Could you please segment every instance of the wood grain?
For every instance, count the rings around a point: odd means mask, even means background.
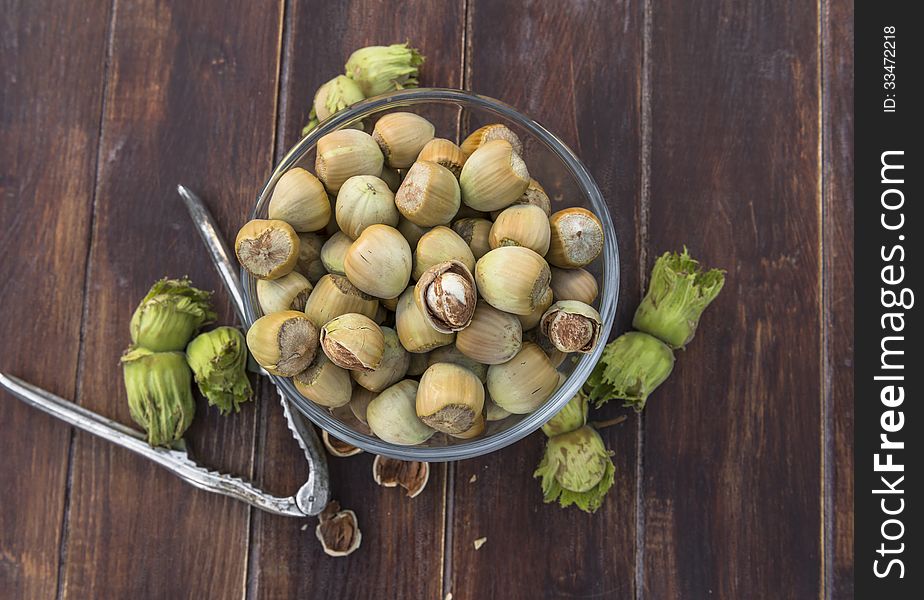
[[[116,2],[102,128],[96,214],[91,253],[84,370],[78,398],[83,406],[130,424],[117,358],[129,342],[128,325],[132,310],[155,278],[187,274],[203,288],[221,287],[174,188],[180,181],[199,192],[210,205],[226,237],[233,233],[254,200],[253,184],[270,166],[281,15],[279,4],[240,2],[163,3],[152,0],[129,0]],[[198,491],[150,463],[86,434],[76,435],[70,512],[68,517],[63,592],[66,597],[240,597],[244,591],[249,510],[239,502]],[[254,405],[250,404],[234,417],[222,418],[200,398],[197,419],[187,437],[196,456],[207,466],[246,475],[250,472],[254,432]],[[221,289],[215,298],[221,322],[232,322],[233,314]]]
[[[853,185],[854,161],[853,12],[853,0],[832,0],[824,3],[824,104],[823,116],[824,238],[826,357],[826,490],[826,598],[854,598],[854,462],[853,458],[854,406],[854,208]]]
[[[0,304],[3,308],[0,330],[0,370],[29,380],[70,399],[75,394],[80,338],[81,313],[97,151],[109,3],[104,1],[62,5],[56,2],[0,2],[0,45],[0,257]],[[0,391],[0,507],[0,595],[12,598],[48,598],[56,595],[71,432],[68,427]]]
[[[371,455],[329,459],[333,497],[356,512],[363,537],[361,549],[345,559],[325,556],[314,534],[315,518],[303,523],[259,513],[254,513],[249,590],[251,598],[315,597],[321,589],[330,598],[441,598],[446,465],[433,465],[427,490],[411,501],[398,489],[382,489],[372,481]],[[342,71],[349,54],[356,48],[374,44],[390,44],[408,40],[427,57],[420,78],[425,85],[461,87],[463,13],[461,3],[437,3],[421,0],[384,2],[373,0],[333,3],[314,0],[294,0],[287,5],[286,30],[277,150],[277,156],[296,142],[307,117],[316,88]],[[297,447],[285,427],[279,404],[265,405],[257,467],[259,481],[271,489],[294,491],[305,479],[308,470]],[[435,123],[448,136],[455,135],[454,121]],[[251,182],[255,194],[268,173]]]
[[[470,4],[469,89],[505,101],[540,122],[570,145],[587,165],[606,198],[616,225],[623,265],[619,316],[614,331],[625,329],[632,314],[625,308],[638,302],[638,201],[641,191],[641,113],[642,21],[641,2],[558,3],[473,0]],[[543,453],[544,437],[540,432],[500,452],[456,464],[454,483],[451,577],[447,589],[456,598],[515,598],[598,597],[629,598],[635,595],[636,543],[636,419],[602,434],[608,447],[615,451],[617,481],[602,508],[594,515],[542,503],[539,485],[531,476]],[[620,411],[614,405],[596,414],[608,417]],[[473,541],[487,536],[486,544],[476,551]]]
[[[340,71],[354,48],[409,40],[427,55],[423,83],[467,88],[508,102],[561,136],[585,161],[611,206],[623,261],[618,333],[629,324],[645,272],[659,253],[686,245],[706,264],[728,269],[728,282],[672,376],[652,398],[646,414],[603,433],[617,466],[617,484],[596,516],[544,504],[531,474],[543,450],[539,433],[497,454],[452,465],[434,465],[428,489],[414,501],[371,481],[371,455],[330,460],[334,496],[359,515],[364,545],[349,559],[327,558],[314,536],[315,521],[272,517],[194,489],[139,458],[69,428],[4,395],[0,400],[0,597],[276,597],[491,598],[609,597],[620,598],[847,598],[853,596],[853,81],[853,1],[694,3],[672,0],[542,2],[538,0],[382,1],[161,2],[157,0],[98,0],[76,3],[0,1],[0,74],[0,282],[0,339],[17,341],[0,347],[0,368],[129,424],[117,358],[127,344],[130,312],[156,277],[188,274],[204,288],[221,288],[173,189],[181,181],[202,194],[228,237],[241,225],[272,165],[297,139],[316,87]],[[258,401],[227,419],[201,406],[188,440],[203,464],[246,475],[278,494],[293,492],[308,473],[273,392],[264,385]],[[222,291],[215,296],[223,323],[235,318]],[[600,418],[618,415],[615,405],[598,413]],[[438,125],[451,138],[453,122]]]
[[[728,270],[726,288],[704,317],[696,338],[679,357],[673,373],[647,407],[644,462],[645,534],[644,596],[651,598],[815,598],[821,593],[821,432],[820,311],[819,46],[816,5],[802,2],[725,4],[653,0],[651,60],[652,133],[650,243],[652,255],[686,246],[705,264]]]

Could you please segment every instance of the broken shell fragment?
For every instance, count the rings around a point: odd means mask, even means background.
[[[495,140],[504,140],[511,144],[517,154],[522,154],[523,148],[522,144],[518,136],[508,127],[502,124],[489,124],[479,128],[470,134],[462,143],[460,149],[466,156],[471,155],[474,151],[488,142]]]
[[[296,232],[312,232],[324,229],[331,218],[331,204],[323,185],[318,178],[303,168],[294,167],[283,174],[276,183],[268,207],[268,215],[270,219],[281,220],[289,223]]]
[[[416,413],[423,422],[436,430],[451,434],[456,434],[464,432],[471,428],[477,416],[481,415],[484,405],[484,387],[475,374],[463,367],[449,363],[436,363],[429,367],[421,378],[416,398]]]
[[[296,311],[282,311],[263,316],[256,320],[247,333],[247,344],[251,354],[258,363],[271,374],[288,377],[300,373],[314,360],[318,345],[318,329],[304,313]]]
[[[543,315],[540,322],[541,331],[552,343],[559,350],[563,352],[574,352],[587,353],[591,352],[598,342],[602,325],[601,317],[597,311],[589,305],[576,301],[559,301],[552,305]]]
[[[332,456],[343,458],[360,454],[363,450],[359,448],[330,435],[326,430],[322,430],[322,440],[325,447]]]
[[[578,207],[573,207],[556,212],[549,218],[551,235],[549,251],[545,256],[550,265],[562,268],[577,268],[585,266],[591,262],[602,252],[604,237],[601,221],[591,211]]]
[[[336,408],[345,405],[351,401],[352,381],[348,371],[336,365],[322,352],[318,352],[313,362],[304,370],[293,377],[293,382],[298,392],[310,400],[321,406],[329,408]]]
[[[410,167],[427,143],[434,138],[435,128],[430,121],[413,113],[403,112],[395,112],[383,116],[377,121],[372,134],[373,139],[377,142],[385,158],[386,163],[389,167],[402,169]]]
[[[248,222],[239,230],[235,242],[235,251],[241,265],[257,279],[275,279],[287,274],[293,270],[299,257],[299,239],[291,225],[284,221],[255,219]]]
[[[474,278],[466,266],[461,261],[452,260],[432,266],[422,274],[415,287],[415,300],[419,308],[432,327],[442,333],[450,333],[460,331],[469,325],[473,316],[477,301],[477,292]]]
[[[375,435],[386,442],[402,445],[416,445],[426,441],[436,432],[417,417],[416,409],[416,398],[418,382],[406,378],[383,391],[368,404],[366,412],[367,424]]]
[[[376,483],[384,487],[401,487],[405,489],[409,498],[413,498],[417,496],[424,490],[429,479],[429,464],[425,462],[411,461],[405,461],[377,455],[373,462],[373,478]]]
[[[354,510],[341,510],[338,502],[331,500],[319,516],[319,523],[316,527],[316,536],[321,543],[325,554],[336,557],[349,555],[360,546],[362,537]]]
[[[348,370],[371,371],[379,367],[383,357],[385,340],[381,329],[371,318],[355,313],[350,313],[334,318],[320,329],[320,344],[324,352],[334,364]]]
[[[417,158],[418,161],[426,161],[436,163],[446,168],[458,178],[465,161],[466,156],[458,146],[449,140],[441,138],[434,138],[425,145],[420,152]]]
[[[405,218],[422,227],[429,227],[449,223],[457,213],[461,202],[459,183],[451,171],[436,163],[424,161],[418,161],[411,166],[404,178],[395,196],[395,203],[399,211]]]

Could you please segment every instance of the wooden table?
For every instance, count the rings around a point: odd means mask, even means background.
[[[238,228],[275,161],[297,140],[315,88],[338,72],[353,48],[408,39],[425,53],[424,84],[470,89],[509,102],[556,132],[584,159],[608,200],[619,234],[623,279],[617,332],[626,328],[656,256],[685,245],[707,265],[728,269],[726,289],[704,316],[700,332],[642,415],[604,433],[617,467],[617,484],[594,516],[543,504],[532,472],[542,452],[541,433],[493,455],[449,465],[435,465],[427,491],[413,501],[372,482],[369,455],[331,461],[334,495],[359,514],[363,547],[349,558],[327,558],[313,535],[314,523],[264,515],[233,501],[193,490],[161,469],[1,395],[0,411],[0,596],[7,598],[446,598],[843,598],[852,593],[853,93],[851,0],[813,2],[645,0],[563,2],[518,0],[288,1],[4,0],[0,24],[0,141],[0,307],[0,368],[129,424],[118,362],[134,306],[156,277],[187,274],[204,287],[221,287],[173,190],[182,181],[208,200],[228,237]],[[266,384],[258,400],[230,419],[201,407],[188,438],[207,465],[249,476],[278,493],[292,493],[307,471]],[[222,319],[233,319],[226,296],[216,294]]]

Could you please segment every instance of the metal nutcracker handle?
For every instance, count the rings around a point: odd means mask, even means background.
[[[323,448],[315,430],[300,412],[293,407],[282,391],[277,387],[278,393],[288,427],[304,454],[310,469],[308,479],[295,496],[298,505],[305,514],[314,515],[319,514],[327,504],[330,496],[328,468]],[[183,200],[225,287],[228,292],[235,310],[242,325],[246,325],[247,321],[244,305],[244,292],[237,270],[231,258],[231,254],[219,232],[213,217],[201,199],[194,193],[183,185],[178,185],[177,190]]]
[[[309,513],[303,509],[298,500],[298,495],[284,498],[268,494],[237,477],[208,470],[196,464],[182,447],[151,447],[141,433],[73,403],[15,377],[0,373],[0,386],[28,404],[78,428],[102,438],[153,461],[198,488],[238,499],[258,508],[278,515],[302,517]]]

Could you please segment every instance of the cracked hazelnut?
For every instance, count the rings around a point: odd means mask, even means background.
[[[350,554],[360,546],[362,537],[355,513],[351,510],[341,510],[338,501],[331,501],[319,515],[319,523],[316,528],[316,535],[322,545],[324,552],[331,556],[345,556]]]
[[[399,486],[405,489],[408,497],[413,498],[419,495],[425,488],[429,478],[429,464],[425,462],[409,461],[404,461],[378,455],[373,462],[373,477],[376,483],[384,487],[395,487]]]
[[[578,301],[559,301],[551,306],[543,315],[540,321],[541,332],[547,337],[557,349],[563,352],[573,352],[588,353],[592,351],[599,339],[602,322],[599,313],[588,305]]]
[[[450,333],[464,330],[471,322],[477,302],[477,292],[474,278],[468,268],[461,261],[451,260],[433,266],[423,273],[415,286],[415,301],[427,320],[433,328],[442,333]]]
[[[326,430],[322,430],[322,440],[324,445],[330,454],[336,457],[349,457],[363,452],[361,448],[359,448],[330,435]]]

